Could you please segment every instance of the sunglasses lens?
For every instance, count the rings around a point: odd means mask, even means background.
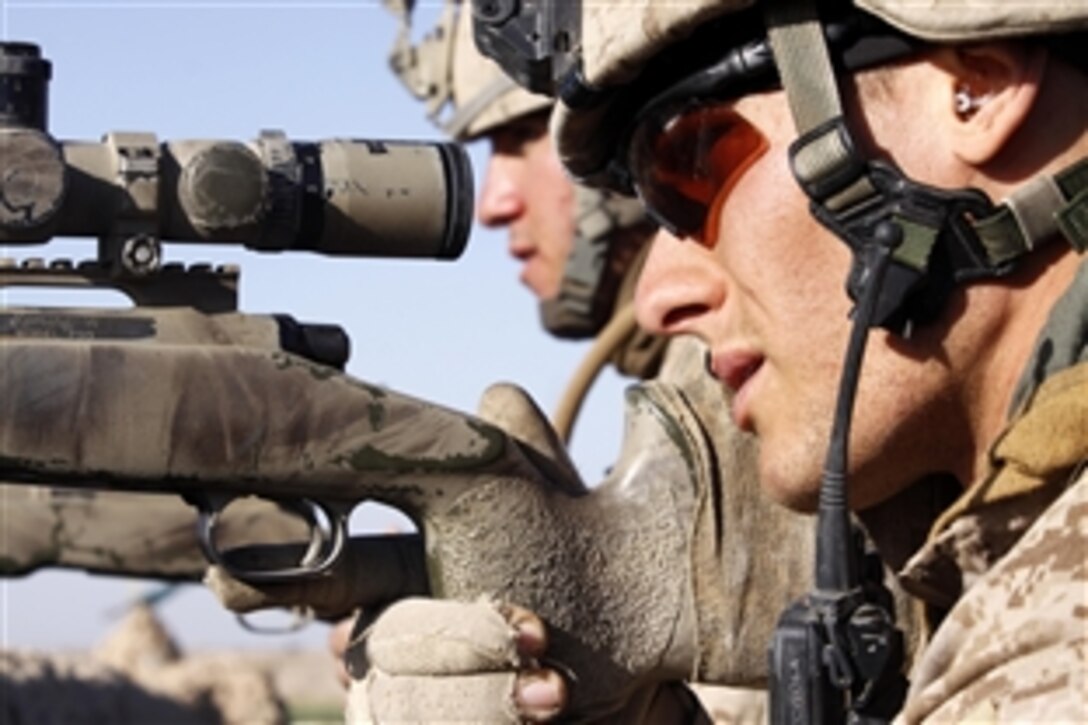
[[[644,204],[656,218],[676,234],[712,243],[716,236],[717,210],[736,181],[767,148],[767,141],[760,131],[730,107],[720,104],[695,106],[669,116],[652,115],[641,123],[634,133],[628,153],[628,166],[635,188]]]

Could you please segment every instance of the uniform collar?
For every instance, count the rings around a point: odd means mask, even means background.
[[[1003,556],[1042,512],[1088,464],[1088,261],[1082,261],[1073,283],[1054,308],[1038,340],[1034,354],[1015,391],[1012,420],[991,448],[989,471],[938,517],[924,546],[907,562],[899,576],[905,590],[941,609],[950,607],[973,582]]]

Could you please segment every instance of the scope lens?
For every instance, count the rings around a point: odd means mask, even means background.
[[[446,173],[447,195],[447,215],[446,234],[436,258],[455,260],[463,253],[470,235],[474,216],[474,184],[471,161],[462,145],[449,143],[439,147]]]

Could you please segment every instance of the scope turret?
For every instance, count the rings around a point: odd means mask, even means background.
[[[41,56],[40,49],[35,44],[15,42],[0,42],[0,127],[21,127],[46,131],[48,115],[48,86],[52,73],[51,64]]]

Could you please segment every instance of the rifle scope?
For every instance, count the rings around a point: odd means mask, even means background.
[[[303,250],[345,256],[458,258],[465,246],[472,222],[473,188],[470,161],[461,147],[451,143],[338,139],[315,142],[290,141],[281,131],[263,131],[255,141],[207,140],[159,141],[150,133],[108,133],[98,142],[54,140],[47,131],[48,84],[52,67],[34,43],[0,43],[0,242],[38,244],[54,236],[97,237],[107,260],[120,262],[129,272],[157,265],[160,240],[241,244],[259,251]]]

